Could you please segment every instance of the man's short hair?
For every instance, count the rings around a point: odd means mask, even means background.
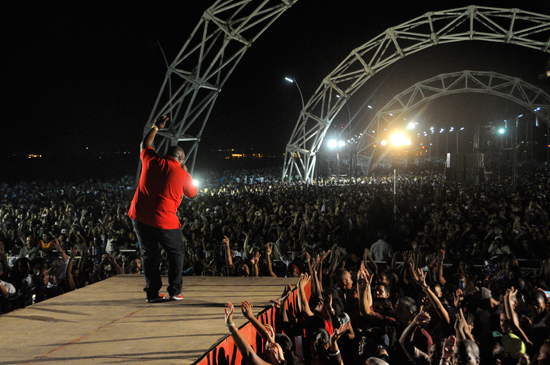
[[[180,154],[184,154],[182,155],[185,156],[182,148],[176,145],[177,146],[172,146],[168,148],[166,155],[171,157],[176,158],[180,156]]]
[[[475,357],[476,359],[480,359],[480,350],[478,345],[473,341],[469,339],[463,339],[459,341],[458,340],[456,347],[457,348],[463,345],[465,349],[470,349],[470,351],[471,355]]]
[[[388,293],[392,292],[391,291],[390,286],[386,283],[381,281],[377,281],[375,284],[375,288],[376,286],[380,286],[384,287],[385,291]]]
[[[386,233],[383,231],[379,231],[377,236],[378,236],[379,239],[384,239],[386,237]]]
[[[371,357],[367,359],[366,363],[372,365],[390,365],[385,361],[376,357]]]
[[[402,303],[407,306],[408,310],[413,314],[415,314],[417,312],[417,308],[416,301],[412,298],[408,296],[403,296],[399,298],[398,297],[398,301]]]
[[[335,278],[337,281],[338,282],[342,281],[345,277],[347,274],[352,275],[345,269],[341,269],[337,271],[335,275]]]

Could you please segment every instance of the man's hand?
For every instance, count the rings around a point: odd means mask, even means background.
[[[451,358],[454,354],[454,350],[456,343],[456,337],[454,336],[450,336],[445,340],[442,353],[442,358],[447,360]]]
[[[225,307],[225,322],[226,326],[234,321],[231,320],[233,319],[234,307],[232,303],[230,302],[228,302]]]
[[[274,342],[271,343],[270,344],[269,342],[271,363],[274,364],[280,364],[280,363],[285,361],[284,354],[284,353],[281,347],[278,343]]]
[[[261,253],[258,251],[257,251],[252,259],[250,259],[251,264],[253,265],[257,265],[259,262],[260,256],[261,258]]]
[[[61,246],[57,238],[54,238],[55,245],[58,252],[61,252],[62,250]]]
[[[303,289],[307,283],[308,282],[310,281],[310,277],[308,273],[305,273],[301,274],[298,282],[298,286]]]
[[[155,125],[160,129],[164,128],[166,124],[167,123],[169,118],[165,115],[160,115],[156,120],[154,124]]]
[[[229,238],[226,236],[224,236],[224,239],[222,241],[222,245],[227,249],[229,248],[230,242]]]
[[[168,118],[166,115],[162,115],[157,118],[151,129],[145,136],[142,141],[140,145],[140,150],[144,150],[143,149],[152,147],[154,139],[158,130],[164,128],[168,120]]]
[[[327,251],[322,253],[321,257],[320,258],[320,262],[324,261],[329,254],[330,254],[331,250],[329,250]]]
[[[425,281],[426,277],[426,273],[421,269],[418,269],[412,272],[413,276],[413,279],[416,284],[420,286],[423,290],[428,288],[428,286]]]
[[[268,337],[267,341],[270,343],[275,343],[275,332],[272,326],[268,324],[265,324],[264,327],[268,336]]]
[[[360,269],[358,270],[357,277],[357,282],[358,288],[363,289],[363,290],[367,288],[367,286],[370,286],[372,281],[373,275],[369,274],[368,271],[364,265],[364,263],[361,263]]]
[[[252,307],[253,309],[253,304],[247,301],[243,301],[241,304],[241,309],[244,316],[246,318],[250,320],[254,315],[253,314]]]
[[[351,323],[347,322],[343,324],[339,327],[340,328],[335,329],[330,337],[330,342],[334,347],[334,345],[337,341],[345,332],[349,330],[350,324]]]
[[[414,323],[418,326],[423,326],[427,324],[431,319],[430,315],[426,312],[421,312],[413,319]]]

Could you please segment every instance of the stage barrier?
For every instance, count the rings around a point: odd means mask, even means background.
[[[202,357],[197,360],[193,365],[235,365],[243,363],[243,359],[233,340],[228,333],[228,337],[225,338]],[[265,347],[265,341],[261,337],[250,322],[248,322],[238,329],[239,331],[252,347],[257,354],[262,353],[257,350]],[[284,333],[280,327],[276,317],[277,311],[274,306],[270,306],[261,311],[258,315],[259,321],[263,324],[268,324],[272,326],[276,333]],[[296,316],[297,312],[298,293],[294,288],[287,302],[287,308],[292,308]],[[309,301],[311,293],[311,287],[309,281],[305,288],[306,295]],[[242,315],[240,307],[233,303],[236,306],[234,316]],[[223,326],[223,311],[220,315],[220,326]]]

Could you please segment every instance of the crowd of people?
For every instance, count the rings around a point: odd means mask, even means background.
[[[547,166],[529,166],[519,174],[516,189],[502,185],[447,183],[440,171],[400,170],[395,198],[391,174],[377,173],[349,184],[311,184],[280,182],[280,169],[210,173],[202,179],[198,199],[184,200],[177,212],[185,242],[184,275],[239,276],[296,276],[300,305],[298,311],[289,310],[285,300],[288,288],[278,304],[285,334],[262,330],[270,346],[265,354],[251,354],[232,323],[234,307],[228,303],[225,320],[240,351],[245,351],[253,363],[341,363],[396,364],[401,361],[419,363],[498,362],[502,364],[550,363],[549,331],[550,321],[550,223],[547,212],[550,204],[550,176]],[[133,193],[134,178],[98,181],[90,180],[73,185],[59,181],[0,184],[0,294],[3,313],[54,297],[118,274],[142,274],[139,245],[128,212]],[[166,275],[169,268],[167,254],[162,251],[160,272]],[[243,314],[250,320],[249,305],[243,297]],[[311,299],[305,297],[304,285],[311,282]],[[296,335],[304,337],[301,347],[294,342]]]

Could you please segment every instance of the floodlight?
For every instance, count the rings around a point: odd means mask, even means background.
[[[392,134],[390,138],[390,143],[395,146],[400,146],[406,143],[406,139],[407,140],[403,133],[399,132],[396,132]]]

